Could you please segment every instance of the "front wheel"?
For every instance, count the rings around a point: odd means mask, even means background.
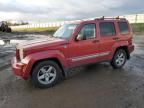
[[[48,88],[55,85],[60,79],[61,75],[61,69],[58,64],[53,61],[43,61],[39,63],[34,67],[32,74],[32,80],[35,86],[41,88]]]
[[[11,28],[9,28],[8,27],[7,32],[11,33],[9,32],[12,32]]]
[[[112,67],[116,69],[123,67],[127,60],[127,55],[125,51],[126,50],[120,49],[115,52],[117,53],[115,53],[113,58],[111,62]]]

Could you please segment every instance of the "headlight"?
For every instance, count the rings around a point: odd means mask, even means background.
[[[23,49],[19,44],[16,49],[16,57],[21,60],[22,60],[24,56],[23,53]]]
[[[19,49],[16,48],[16,58],[19,62],[20,60],[20,56]]]

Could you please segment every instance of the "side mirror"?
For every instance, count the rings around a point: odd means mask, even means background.
[[[80,41],[83,40],[83,36],[80,34],[76,37],[76,41]]]

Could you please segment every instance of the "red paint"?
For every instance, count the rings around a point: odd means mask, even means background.
[[[54,58],[58,60],[64,68],[68,69],[72,67],[79,66],[85,64],[96,62],[99,62],[105,60],[111,60],[117,48],[122,46],[126,46],[130,54],[134,49],[134,47],[132,43],[132,31],[130,25],[129,28],[129,33],[125,35],[121,35],[120,32],[117,21],[123,21],[128,23],[129,26],[129,24],[126,20],[120,19],[111,19],[107,20],[99,20],[83,21],[79,23],[77,24],[79,24],[74,31],[73,35],[71,36],[70,40],[61,39],[55,38],[50,38],[47,40],[42,41],[34,43],[30,43],[26,45],[23,45],[23,49],[24,59],[21,61],[19,61],[19,54],[17,49],[16,55],[17,59],[15,57],[12,61],[12,67],[15,74],[25,79],[28,79],[31,74],[32,68],[35,63],[40,60],[42,60]],[[90,24],[91,23],[96,24],[96,38],[94,39],[85,40],[81,41],[77,41],[75,40],[78,34],[82,27],[86,24]],[[116,34],[115,36],[104,37],[100,35],[100,31],[99,24],[101,22],[113,22],[115,26]],[[106,52],[110,52],[107,55]],[[78,59],[83,59],[81,60]]]

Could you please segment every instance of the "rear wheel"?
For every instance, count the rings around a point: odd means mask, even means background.
[[[53,86],[60,80],[61,76],[61,70],[58,64],[53,61],[43,61],[39,63],[34,67],[32,74],[32,80],[35,86],[41,88],[48,88]]]
[[[113,68],[117,69],[123,67],[127,60],[127,55],[125,51],[126,50],[120,49],[118,50],[117,50],[112,60],[111,64]]]

